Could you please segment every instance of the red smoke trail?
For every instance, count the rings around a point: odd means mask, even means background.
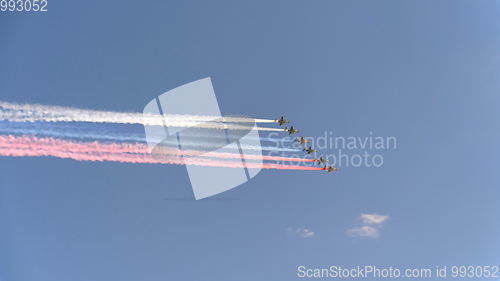
[[[187,155],[183,151],[177,154],[163,155],[153,155],[145,153],[146,149],[145,145],[139,144],[106,143],[92,142],[76,142],[51,138],[43,138],[23,136],[0,136],[0,156],[15,156],[19,157],[28,156],[51,156],[61,158],[68,158],[80,161],[111,161],[127,163],[147,163],[166,164],[189,165],[195,165],[217,167],[240,168],[244,167],[241,161],[236,162],[230,161],[223,161],[206,158],[192,157],[200,155],[200,152],[194,151],[197,154]],[[261,163],[245,162],[245,168],[301,170],[322,170],[324,168],[276,164],[268,163]],[[216,155],[225,156],[235,159],[240,159],[241,155],[228,153],[217,153],[211,152],[210,158]],[[238,156],[233,158],[234,154]],[[253,156],[262,157],[257,155]]]
[[[28,136],[0,136],[0,147],[12,147],[15,143],[15,147],[25,149],[31,149],[35,143],[38,150],[50,150],[53,146],[57,146],[61,152],[62,151],[85,153],[97,152],[104,153],[116,153],[145,154],[150,155],[146,145],[138,143],[104,143],[95,141],[93,142],[81,142],[71,141],[54,138],[44,138]],[[155,154],[163,155],[190,156],[207,157],[233,159],[241,159],[242,155],[234,153],[220,152],[208,152],[192,150],[181,150],[174,148],[162,147],[154,150]],[[260,160],[283,161],[312,162],[316,160],[312,159],[261,155],[243,154],[244,160]]]
[[[174,164],[182,165],[184,164],[182,160],[178,158],[170,161],[154,159],[153,158],[141,155],[119,153],[115,154],[105,153],[86,153],[66,151],[58,151],[56,147],[49,150],[30,149],[16,148],[6,148],[0,147],[0,156],[24,157],[31,156],[51,156],[59,158],[73,159],[79,161],[96,161],[100,162],[107,161],[129,163],[141,163]]]
[[[71,141],[49,137],[50,138],[45,138],[26,136],[14,136],[11,135],[7,136],[0,136],[0,147],[15,147],[28,149],[34,147],[41,150],[50,149],[56,145],[61,151],[86,152],[106,152],[113,153],[117,152],[124,153],[131,153],[146,154],[147,150],[146,146],[141,144],[119,143],[101,143],[96,141],[92,142],[83,142]]]

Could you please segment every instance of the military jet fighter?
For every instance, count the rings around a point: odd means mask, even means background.
[[[289,123],[289,120],[287,120],[283,117],[285,116],[281,116],[279,119],[275,120],[275,121],[279,123],[280,127],[281,126],[286,123]]]
[[[288,132],[289,135],[296,133],[300,132],[298,131],[300,130],[296,130],[292,125],[290,128],[285,127],[285,128],[284,130]]]
[[[327,160],[322,156],[317,159],[316,160],[316,161],[318,165],[325,164],[327,164],[325,163],[329,161]]]
[[[294,140],[302,145],[306,143],[309,143],[310,141],[305,139],[304,137],[299,137],[301,138],[297,138]]]
[[[310,154],[318,151],[314,149],[310,146],[309,148],[303,150],[306,152],[308,153],[306,154]]]
[[[326,169],[327,173],[333,172],[334,171],[338,169],[332,166],[327,166],[329,167],[325,166],[324,169],[325,171]]]

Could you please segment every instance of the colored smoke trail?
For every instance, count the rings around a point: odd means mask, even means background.
[[[12,156],[16,157],[35,156],[51,156],[61,158],[68,158],[80,161],[110,161],[128,163],[153,163],[162,164],[195,165],[217,167],[242,168],[242,167],[253,168],[298,170],[323,170],[323,168],[267,163],[259,163],[249,162],[243,163],[239,162],[223,161],[200,157],[211,157],[227,159],[241,159],[242,155],[229,153],[211,152],[205,153],[198,151],[187,150],[182,152],[175,149],[167,149],[158,155],[152,155],[147,153],[147,148],[144,144],[120,143],[78,142],[71,141],[52,138],[41,138],[29,136],[0,136],[0,156]],[[252,155],[247,159],[262,160],[293,161],[300,161],[309,162],[313,159],[308,159],[285,157]],[[249,155],[245,154],[243,156],[246,160]]]
[[[276,121],[269,119],[259,119],[236,117],[223,117],[209,116],[187,115],[157,115],[136,113],[91,110],[57,106],[48,106],[32,104],[26,104],[22,105],[4,102],[0,102],[0,120],[4,120],[12,122],[36,122],[40,121],[49,122],[81,122],[104,123],[129,124],[137,124],[153,126],[186,127],[217,129],[242,130],[279,131],[283,131],[283,129],[277,128],[257,127],[232,124],[235,123],[272,123]]]
[[[21,157],[50,156],[60,158],[72,159],[79,161],[110,162],[130,163],[153,164],[193,165],[200,166],[216,167],[237,168],[264,169],[295,170],[324,170],[323,168],[292,165],[288,165],[265,163],[246,163],[225,161],[207,160],[196,158],[183,159],[178,157],[172,156],[171,159],[157,159],[143,155],[125,154],[121,153],[115,154],[94,154],[58,151],[47,151],[4,148],[0,147],[0,156]]]
[[[79,161],[92,161],[103,162],[105,161],[127,163],[141,163],[164,164],[170,164],[185,165],[180,159],[169,161],[164,160],[162,161],[148,157],[143,157],[142,155],[124,154],[123,153],[111,154],[83,153],[63,151],[53,150],[39,150],[16,148],[8,148],[0,147],[0,156],[19,157],[51,156],[53,157],[71,159]]]
[[[78,123],[59,124],[57,123],[38,123],[9,122],[2,124],[0,122],[0,133],[7,134],[32,135],[38,136],[64,138],[69,138],[85,140],[91,139],[96,140],[112,141],[129,142],[146,143],[146,139],[143,134],[139,134],[135,132],[131,132],[126,130],[119,131],[115,131],[105,128],[98,130],[90,128],[84,128]],[[183,141],[183,145],[187,146],[206,147],[208,148],[216,146],[216,144],[203,141],[212,137],[200,136],[192,136],[187,140]],[[299,149],[276,146],[255,146],[243,144],[240,146],[246,150],[253,150],[258,151],[262,150],[275,151],[289,151],[291,152],[300,151]],[[228,146],[228,148],[239,149],[236,147]],[[268,137],[263,140],[271,141]],[[276,138],[271,140],[276,142]]]

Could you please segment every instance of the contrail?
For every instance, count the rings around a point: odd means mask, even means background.
[[[209,116],[187,115],[161,115],[145,114],[133,112],[124,112],[102,111],[56,106],[48,106],[33,104],[17,104],[4,102],[0,102],[0,120],[4,120],[12,122],[35,122],[39,121],[52,122],[84,122],[101,123],[136,124],[155,126],[186,127],[217,129],[242,130],[250,130],[254,129],[262,131],[283,131],[283,129],[277,128],[257,127],[234,124],[235,123],[272,123],[276,121],[269,119],[259,119],[236,117],[223,117]]]
[[[287,157],[252,155],[241,155],[233,153],[210,152],[206,153],[202,151],[186,150],[181,151],[174,149],[162,148],[161,153],[154,155],[147,153],[147,147],[143,144],[119,143],[77,142],[52,138],[41,138],[29,136],[0,136],[0,156],[15,156],[19,157],[32,156],[51,156],[61,158],[68,158],[80,161],[111,161],[129,163],[147,163],[208,166],[219,167],[240,168],[244,167],[251,168],[278,169],[305,170],[321,170],[324,168],[266,163],[257,163],[249,161],[245,163],[228,161],[215,160],[209,158],[238,159],[245,158],[245,160],[266,160],[287,161],[310,162],[314,159],[307,159]]]

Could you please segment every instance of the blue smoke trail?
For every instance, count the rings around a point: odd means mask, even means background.
[[[24,135],[47,136],[62,138],[68,138],[86,140],[97,140],[112,141],[131,142],[146,143],[142,125],[125,125],[121,126],[114,124],[110,125],[106,124],[100,124],[96,130],[96,124],[69,122],[54,123],[50,122],[10,122],[0,121],[0,133],[5,134],[19,134]],[[297,149],[276,146],[262,146],[261,150],[288,151],[294,152],[301,150]],[[278,144],[277,139],[265,137],[260,139]],[[193,137],[199,137],[201,141],[212,137],[198,135]],[[203,145],[203,142],[191,142],[195,145]]]

